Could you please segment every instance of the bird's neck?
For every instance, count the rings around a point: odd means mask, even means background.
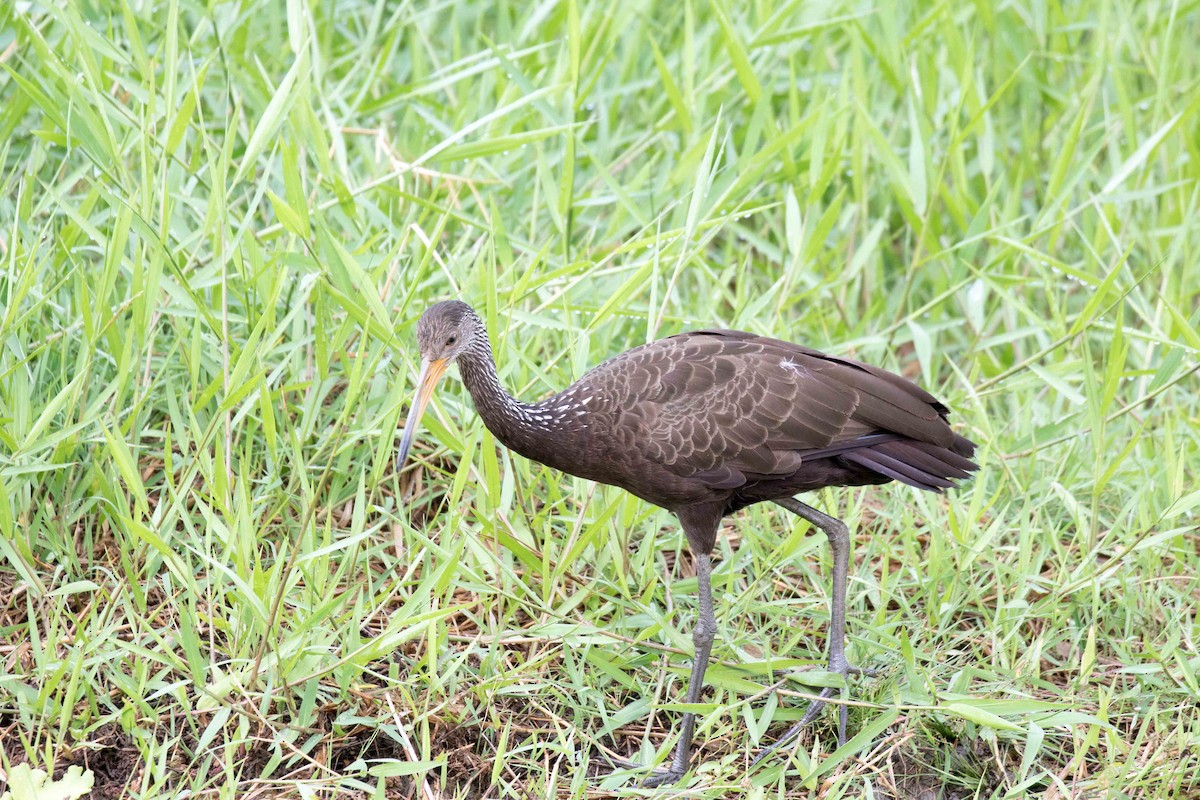
[[[537,442],[555,434],[556,420],[542,412],[537,405],[524,403],[510,395],[500,384],[491,348],[485,332],[476,337],[477,346],[458,357],[458,364],[463,382],[471,395],[474,404],[488,429],[507,447],[528,456]]]

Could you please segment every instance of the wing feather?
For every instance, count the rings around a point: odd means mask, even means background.
[[[629,351],[597,367],[595,379],[609,387],[607,399],[624,424],[636,427],[635,447],[646,457],[680,476],[695,479],[715,489],[735,488],[751,481],[794,474],[806,458],[843,457],[901,481],[926,488],[939,488],[974,464],[955,454],[957,437],[945,422],[946,409],[934,397],[905,379],[887,371],[783,341],[735,331],[704,330],[673,336]],[[871,448],[864,457],[849,458],[864,448]]]

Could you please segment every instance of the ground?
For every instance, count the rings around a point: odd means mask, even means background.
[[[314,797],[1176,798],[1200,795],[1199,525],[1200,217],[1200,8],[1163,2],[989,3],[447,2],[61,2],[0,4],[0,652],[0,770],[87,768],[97,797]],[[694,566],[674,518],[625,494],[543,468],[497,447],[452,374],[425,416],[412,469],[397,475],[393,457],[417,368],[413,324],[425,306],[450,296],[471,301],[489,326],[503,384],[525,400],[548,396],[606,357],[660,335],[715,325],[769,334],[901,371],[945,401],[956,429],[981,444],[975,479],[941,496],[896,486],[826,491],[806,499],[852,527],[849,655],[881,674],[851,681],[850,743],[838,749],[829,712],[791,748],[750,770],[755,753],[798,718],[823,673],[830,561],[823,539],[783,510],[757,505],[729,519],[714,553],[718,632],[692,772],[679,787],[650,791],[611,758],[651,767],[669,759],[690,659]]]

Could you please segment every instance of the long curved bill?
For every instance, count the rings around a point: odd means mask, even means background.
[[[405,464],[414,439],[418,423],[431,396],[439,380],[445,372],[449,364],[449,359],[422,359],[420,370],[417,381],[417,393],[412,403],[405,425],[398,451],[396,465],[397,471],[401,470]]]

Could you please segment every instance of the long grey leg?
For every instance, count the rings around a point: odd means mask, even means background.
[[[849,664],[845,654],[846,600],[850,546],[849,533],[845,524],[793,498],[786,498],[774,501],[780,506],[796,514],[819,528],[827,535],[833,559],[831,614],[828,641],[828,670],[843,675],[865,673],[871,673]],[[813,721],[826,704],[822,698],[811,702],[802,719],[773,744],[759,753],[753,763],[757,763],[773,751],[793,738],[808,724]],[[839,708],[838,733],[839,746],[845,743],[848,708],[842,704]],[[820,692],[820,698],[830,697],[836,690],[830,686]]]
[[[708,554],[696,555],[696,568],[698,584],[699,611],[693,632],[694,656],[686,699],[687,704],[698,703],[704,684],[704,679],[716,631],[716,621],[714,613],[710,579],[711,575],[711,560]],[[643,783],[647,788],[673,783],[678,780],[687,772],[695,723],[695,714],[689,711],[683,717],[680,736],[670,768],[664,773],[654,774]]]
[[[833,559],[831,613],[829,640],[829,667],[831,671],[841,672],[850,666],[845,654],[846,599],[850,548],[849,531],[844,523],[792,498],[787,498],[776,501],[778,505],[800,516],[819,528],[827,535]]]

